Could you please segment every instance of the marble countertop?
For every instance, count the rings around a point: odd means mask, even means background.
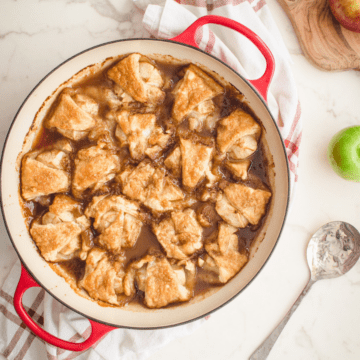
[[[309,275],[305,257],[305,249],[311,234],[326,222],[337,220],[347,221],[360,229],[360,209],[359,184],[345,181],[333,172],[326,159],[327,145],[333,134],[345,127],[358,124],[360,119],[360,72],[353,71],[328,73],[317,69],[307,61],[302,52],[290,22],[276,0],[266,0],[292,56],[292,68],[298,88],[302,110],[303,134],[300,152],[300,170],[296,196],[276,250],[256,279],[237,298],[221,309],[215,312],[203,326],[190,336],[172,342],[152,356],[149,360],[247,359],[284,316],[307,283]],[[3,143],[10,124],[21,103],[38,81],[57,65],[69,57],[89,47],[116,39],[147,36],[141,25],[142,12],[135,8],[131,0],[106,0],[28,1],[2,0],[0,15],[0,143]],[[317,282],[310,291],[287,325],[268,358],[270,360],[317,360],[360,359],[360,261],[345,277]],[[0,286],[16,259],[16,254],[8,238],[1,218],[0,223]]]

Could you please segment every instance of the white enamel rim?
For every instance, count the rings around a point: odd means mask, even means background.
[[[264,101],[251,84],[220,60],[196,48],[168,40],[148,39],[129,39],[106,43],[86,50],[65,61],[43,78],[27,97],[16,114],[6,138],[1,159],[1,209],[10,239],[23,264],[36,281],[50,294],[67,307],[92,320],[113,326],[137,329],[154,329],[178,325],[201,318],[224,305],[235,297],[254,279],[270,256],[280,236],[288,209],[290,181],[286,151],[277,126]],[[51,94],[64,82],[85,67],[100,62],[107,58],[138,51],[143,54],[155,54],[170,55],[179,59],[187,59],[202,64],[219,74],[242,92],[252,109],[262,122],[265,130],[264,135],[274,161],[275,182],[271,206],[271,214],[267,219],[262,232],[264,239],[258,246],[257,252],[253,251],[249,262],[242,271],[218,291],[207,297],[179,306],[156,310],[143,310],[138,308],[134,311],[131,307],[124,308],[102,307],[95,302],[82,297],[75,293],[64,279],[55,273],[38,253],[25,225],[18,198],[19,174],[16,168],[17,155],[21,152],[24,139],[38,110],[45,100]]]

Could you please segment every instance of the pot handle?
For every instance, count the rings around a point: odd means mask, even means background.
[[[60,348],[71,351],[82,351],[86,350],[103,337],[107,333],[116,328],[107,325],[101,324],[89,319],[92,330],[91,334],[88,339],[87,339],[81,343],[73,343],[58,338],[50,334],[43,329],[36,323],[32,319],[25,310],[22,303],[22,298],[27,289],[34,287],[40,287],[28,272],[21,263],[21,276],[14,295],[14,306],[17,313],[21,319],[30,329],[34,334],[48,343]]]
[[[267,102],[267,93],[275,68],[275,61],[272,53],[262,39],[251,30],[245,26],[231,19],[225,17],[213,15],[207,15],[198,19],[183,32],[170,40],[193,46],[199,48],[198,44],[195,41],[195,35],[197,30],[201,27],[207,24],[215,24],[222,25],[237,31],[249,39],[260,51],[265,58],[266,62],[266,68],[264,74],[258,79],[249,81]]]

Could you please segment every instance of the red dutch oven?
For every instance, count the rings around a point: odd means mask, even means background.
[[[204,16],[196,21],[180,35],[170,40],[148,39],[137,39],[121,40],[100,45],[80,53],[61,64],[44,78],[27,97],[14,118],[6,139],[1,160],[1,200],[4,219],[10,239],[22,262],[22,272],[14,297],[14,306],[21,319],[35,334],[48,343],[67,350],[76,351],[84,351],[112,330],[121,327],[136,329],[157,329],[178,325],[201,318],[222,306],[239,294],[256,276],[272,253],[282,230],[287,212],[289,195],[289,170],[285,148],[276,124],[266,104],[268,88],[274,72],[274,58],[267,46],[258,36],[246,27],[232,20],[217,16]],[[269,214],[258,238],[250,251],[250,260],[243,270],[228,283],[219,289],[182,305],[164,309],[152,310],[130,305],[124,308],[104,307],[93,301],[75,293],[64,279],[55,273],[37,251],[34,243],[30,237],[23,218],[19,193],[19,169],[22,155],[29,150],[47,110],[64,86],[72,83],[67,81],[75,75],[78,80],[82,75],[81,70],[94,64],[94,70],[107,59],[131,52],[139,52],[143,54],[155,54],[170,55],[179,59],[188,59],[195,63],[199,63],[214,71],[241,91],[252,109],[263,124],[263,141],[273,166],[270,176],[273,194]],[[223,62],[199,49],[195,41],[195,33],[202,26],[209,23],[222,25],[237,31],[254,43],[266,60],[266,69],[260,79],[247,81]],[[22,296],[28,288],[41,286],[64,305],[88,318],[91,324],[92,330],[90,337],[81,343],[74,343],[62,340],[48,333],[32,320],[22,305]]]

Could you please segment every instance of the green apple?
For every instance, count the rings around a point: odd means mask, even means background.
[[[348,180],[360,182],[360,126],[353,126],[344,129],[335,134],[328,145],[328,158],[331,165],[338,175]]]

